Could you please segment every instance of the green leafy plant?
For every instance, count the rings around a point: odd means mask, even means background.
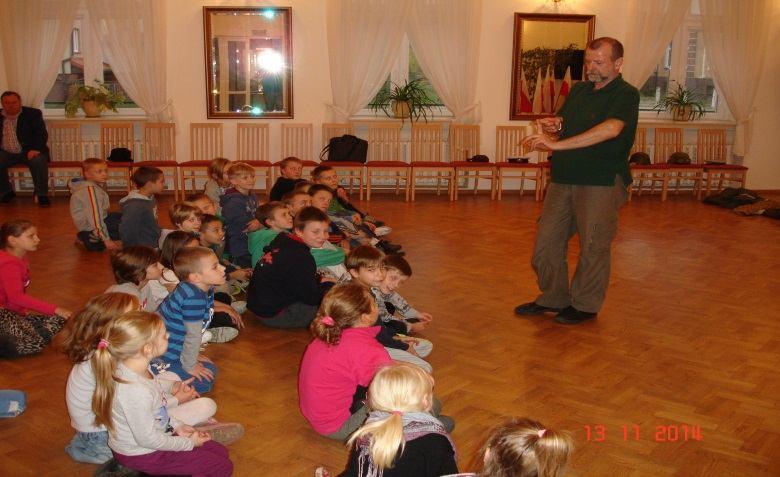
[[[101,112],[107,109],[117,113],[117,106],[126,101],[128,99],[120,92],[114,92],[107,88],[105,84],[95,80],[95,86],[83,85],[72,85],[69,98],[65,104],[65,112],[68,117],[73,117],[82,105],[84,101],[94,101],[99,108]]]
[[[688,121],[701,118],[706,112],[705,107],[698,94],[691,90],[685,88],[678,83],[676,90],[670,92],[653,107],[659,114],[664,111],[670,111],[674,120]]]
[[[425,79],[420,78],[410,81],[405,81],[403,87],[391,81],[390,87],[381,89],[372,102],[368,105],[369,109],[377,113],[382,110],[388,117],[399,117],[403,120],[408,117],[412,121],[417,121],[421,117],[427,122],[428,116],[433,114],[433,110],[440,106],[428,94],[425,88]]]

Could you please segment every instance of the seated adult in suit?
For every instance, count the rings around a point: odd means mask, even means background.
[[[48,188],[48,172],[49,150],[47,144],[48,135],[41,110],[28,107],[23,107],[20,95],[12,91],[7,91],[0,95],[0,103],[3,107],[0,111],[0,202],[8,203],[15,195],[9,181],[8,168],[19,163],[26,165],[30,170],[34,185],[34,190],[39,206],[44,207],[49,206],[50,202],[47,196]]]

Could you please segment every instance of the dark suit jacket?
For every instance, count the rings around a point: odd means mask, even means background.
[[[35,108],[23,107],[17,119],[17,138],[22,147],[21,153],[26,156],[27,152],[31,150],[37,150],[48,155],[49,149],[47,145],[48,135],[46,127],[41,110]],[[2,144],[3,124],[4,116],[0,115],[0,144]]]

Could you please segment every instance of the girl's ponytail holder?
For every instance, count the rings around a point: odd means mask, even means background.
[[[97,349],[106,349],[109,345],[109,344],[108,340],[104,339],[100,339],[98,345],[97,344]]]
[[[325,316],[321,318],[321,322],[327,327],[331,327],[335,326],[335,322],[333,318],[330,316]]]

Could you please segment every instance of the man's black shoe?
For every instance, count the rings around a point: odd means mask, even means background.
[[[517,306],[514,310],[515,314],[523,316],[527,316],[540,315],[546,313],[557,313],[561,311],[561,309],[557,308],[546,307],[538,304],[535,302],[530,302]]]
[[[16,195],[14,191],[13,190],[9,190],[9,191],[0,196],[0,203],[9,203]]]
[[[555,318],[555,322],[562,324],[578,324],[597,317],[597,313],[591,313],[578,310],[571,305],[560,312]]]
[[[39,207],[48,207],[52,204],[47,196],[39,196],[38,195],[37,200]]]

